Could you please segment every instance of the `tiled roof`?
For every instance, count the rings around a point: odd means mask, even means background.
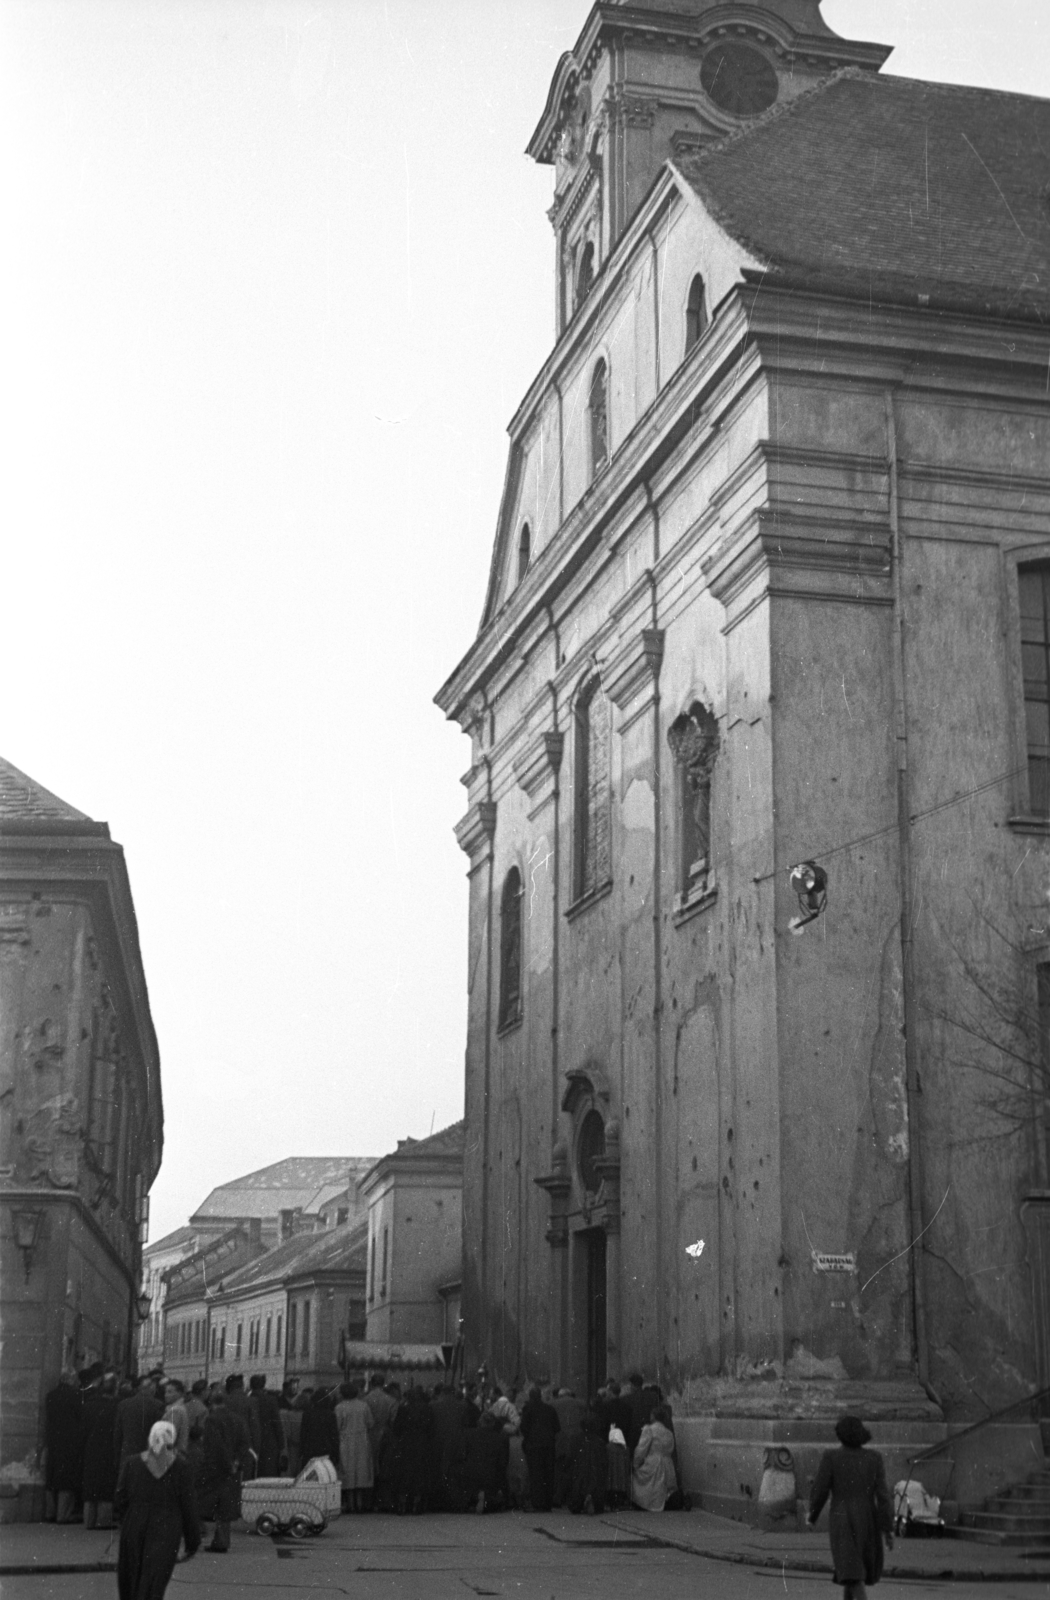
[[[462,1157],[465,1145],[465,1121],[461,1120],[423,1139],[407,1138],[399,1141],[396,1150],[383,1157],[376,1165],[386,1165],[403,1160],[415,1161],[420,1157]]]
[[[198,1230],[185,1224],[156,1241],[150,1242],[142,1248],[144,1257],[176,1248],[196,1239]]]
[[[850,68],[724,139],[675,164],[720,224],[769,268],[825,289],[917,298],[1010,315],[1050,317],[1050,100],[885,76]]]
[[[59,798],[6,760],[0,757],[0,831],[9,832],[26,829],[37,831],[41,829],[49,832],[62,831],[100,833],[108,837],[108,825],[97,822]]]
[[[374,1163],[375,1157],[289,1158],[215,1188],[197,1209],[193,1217],[275,1217],[282,1209],[300,1209],[310,1213],[347,1188],[349,1178],[360,1176]]]
[[[312,1234],[299,1235],[272,1249],[225,1278],[223,1292],[241,1291],[275,1280],[279,1281],[313,1272],[364,1265],[367,1248],[368,1224],[366,1218]]]

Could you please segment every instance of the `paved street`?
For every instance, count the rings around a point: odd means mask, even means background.
[[[714,1560],[662,1542],[686,1532],[697,1538],[694,1518],[577,1518],[557,1512],[543,1516],[523,1512],[489,1517],[341,1518],[320,1538],[301,1544],[237,1534],[229,1558],[203,1554],[177,1568],[169,1594],[172,1600],[209,1600],[213,1596],[241,1600],[257,1593],[269,1600],[294,1600],[304,1590],[319,1590],[360,1600],[464,1600],[471,1595],[511,1597],[518,1600],[622,1600],[643,1595],[665,1600],[723,1597],[727,1600],[775,1600],[775,1596],[831,1596],[827,1575],[762,1566],[758,1546],[753,1566],[743,1545],[735,1562]],[[879,1586],[879,1600],[899,1600],[921,1592],[964,1600],[993,1593],[997,1600],[1030,1600],[1050,1594],[1047,1578],[1036,1575],[1030,1581],[927,1577],[893,1578]],[[65,1572],[2,1578],[2,1600],[114,1600],[114,1573]],[[108,1538],[97,1534],[93,1559],[106,1559]],[[5,1540],[5,1561],[15,1541]]]

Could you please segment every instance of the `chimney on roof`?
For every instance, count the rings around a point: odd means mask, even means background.
[[[293,1237],[294,1231],[294,1222],[295,1214],[293,1209],[288,1208],[279,1210],[279,1238],[282,1243]]]
[[[253,1259],[264,1252],[262,1237],[262,1217],[253,1217],[248,1219],[249,1260]]]

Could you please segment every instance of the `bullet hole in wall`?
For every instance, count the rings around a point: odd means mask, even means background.
[[[722,1185],[724,1192],[729,1193],[729,1181],[728,1176],[724,1176],[722,1181]]]
[[[753,1184],[753,1187],[756,1192],[759,1188],[759,1181],[755,1180]]]
[[[732,1142],[734,1135],[733,1128],[729,1127],[727,1134],[727,1141]]]
[[[692,1159],[692,1170],[695,1172],[698,1168],[698,1164],[697,1157],[694,1155]]]
[[[733,1157],[730,1155],[728,1159],[728,1166],[730,1171],[734,1171],[734,1166]]]

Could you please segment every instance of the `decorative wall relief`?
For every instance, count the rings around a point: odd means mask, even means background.
[[[75,1188],[77,1180],[80,1125],[79,1106],[75,1094],[63,1094],[48,1100],[28,1117],[18,1119],[15,1125],[16,1151],[12,1177],[19,1186],[39,1184],[64,1189]]]

